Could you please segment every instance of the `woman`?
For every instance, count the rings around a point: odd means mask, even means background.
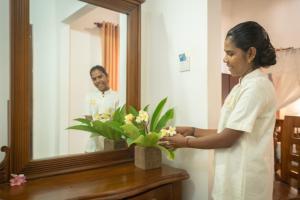
[[[109,88],[109,80],[108,75],[104,67],[97,65],[92,67],[90,71],[90,76],[94,84],[97,89],[97,91],[89,94],[86,99],[86,104],[87,106],[85,116],[89,119],[100,120],[104,121],[109,119],[111,115],[119,105],[119,98],[117,93]],[[103,150],[103,137],[95,136],[90,138],[86,146],[86,152],[93,152]]]
[[[226,54],[223,60],[227,65],[232,76],[236,76],[240,77],[239,82],[232,90],[226,99],[222,108],[218,128],[218,130],[209,130],[190,127],[177,127],[176,130],[178,134],[173,137],[168,137],[164,139],[168,142],[167,148],[184,148],[215,149],[215,175],[212,196],[214,200],[271,200],[273,189],[273,131],[275,123],[275,92],[272,84],[269,80],[267,76],[260,71],[260,67],[268,67],[276,63],[276,55],[267,33],[262,26],[255,22],[249,21],[237,25],[228,31],[224,45],[224,49]]]

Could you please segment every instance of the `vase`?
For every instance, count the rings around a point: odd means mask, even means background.
[[[135,166],[142,169],[146,170],[150,169],[159,168],[161,167],[162,157],[160,149],[153,147],[149,147],[135,146]]]
[[[127,144],[125,140],[121,139],[117,141],[106,138],[104,138],[104,151],[107,151],[118,150],[127,148]]]

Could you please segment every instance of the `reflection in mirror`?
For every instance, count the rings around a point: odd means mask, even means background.
[[[10,50],[10,42],[9,19],[9,0],[1,0],[0,3],[0,60],[0,147],[8,145],[8,103],[10,92],[9,93],[10,87]],[[0,163],[4,157],[4,153],[0,152]]]
[[[62,1],[58,0],[49,0],[45,1],[35,0],[30,0],[30,15],[32,46],[33,92],[33,159],[37,159],[51,157],[61,155],[83,153],[103,150],[103,138],[90,138],[90,133],[71,130],[66,130],[67,127],[75,123],[73,119],[92,114],[90,107],[91,101],[88,100],[90,96],[96,97],[96,101],[92,102],[97,108],[93,112],[101,112],[111,107],[106,104],[111,105],[111,94],[117,94],[120,106],[126,102],[126,50],[127,16],[123,14],[102,8],[90,5],[79,1],[69,0]],[[94,84],[90,74],[90,69],[96,65],[104,66],[108,74],[109,84],[110,90],[106,90],[103,95]],[[111,40],[112,36],[113,33],[115,40]]]

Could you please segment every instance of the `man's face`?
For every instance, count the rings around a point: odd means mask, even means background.
[[[91,72],[91,78],[95,86],[97,87],[99,91],[103,92],[109,89],[108,83],[109,83],[108,77],[102,72],[99,70],[97,69]]]

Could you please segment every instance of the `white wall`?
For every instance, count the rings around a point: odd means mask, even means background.
[[[78,12],[86,7],[86,3],[78,1],[68,0],[61,1],[59,0],[55,0],[58,2],[56,7],[57,23],[57,30],[58,38],[57,42],[58,46],[59,72],[58,70],[59,84],[58,82],[59,88],[57,88],[59,100],[57,122],[58,120],[57,132],[56,143],[59,144],[58,149],[57,155],[62,155],[69,154],[69,133],[66,129],[70,124],[70,117],[69,113],[70,101],[70,63],[71,29],[69,21],[71,16]],[[90,11],[94,9],[94,7],[88,8],[85,10]]]
[[[119,17],[120,37],[120,62],[119,75],[119,91],[120,105],[122,105],[126,103],[126,87],[127,89],[126,82],[126,77],[127,55],[127,15],[123,14],[120,13]]]
[[[56,132],[57,121],[55,120],[57,117],[57,94],[56,92],[58,80],[57,75],[58,66],[57,53],[56,55],[57,50],[56,19],[55,1],[45,1],[31,0],[30,5],[30,21],[33,26],[33,137],[33,157],[35,158],[46,157],[50,155],[55,155],[56,145],[54,135]],[[47,9],[42,9],[43,7],[47,7]]]
[[[0,3],[0,59],[0,148],[5,145],[8,145],[8,132],[7,103],[10,94],[9,90],[10,82],[9,84],[10,78],[10,47],[9,12],[9,0],[1,0]],[[0,152],[0,162],[2,161],[4,154]]]
[[[151,0],[142,4],[142,78],[142,105],[150,104],[154,106],[162,98],[168,96],[168,106],[175,106],[176,118],[174,124],[179,125],[189,125],[203,128],[212,127],[216,127],[216,117],[219,112],[221,98],[220,81],[220,46],[220,35],[216,33],[208,36],[208,30],[220,32],[220,14],[213,15],[211,12],[216,12],[214,7],[220,10],[220,1],[215,1],[207,5],[207,1],[191,0],[187,2],[183,2],[179,0]],[[171,162],[164,159],[167,164],[187,170],[191,178],[183,183],[183,199],[188,200],[208,199],[211,182],[212,152],[205,150],[199,150],[181,149],[176,151],[176,160]],[[190,56],[190,71],[184,72],[179,72],[178,59],[178,52],[186,51]],[[215,46],[216,55],[208,55]],[[208,29],[208,22],[216,22],[216,25],[210,24]],[[212,111],[217,113],[214,115],[208,114]]]
[[[85,112],[85,97],[89,91],[95,90],[90,78],[89,71],[91,67],[98,64],[102,64],[101,52],[100,33],[99,29],[97,27],[91,32],[83,32],[71,29],[70,38],[70,88],[69,93],[70,97],[69,108],[69,124],[74,124],[73,119],[80,117],[82,117]],[[74,131],[70,131],[69,138],[69,153],[81,153],[85,151],[85,146],[89,137],[89,134],[85,132]]]
[[[66,106],[65,101],[61,101],[62,97],[66,95],[67,87],[60,87],[60,85],[66,78],[68,81],[68,76],[63,76],[60,72],[67,73],[62,70],[63,65],[69,63],[64,59],[68,59],[70,57],[61,57],[67,55],[68,55],[67,49],[63,49],[62,44],[67,44],[64,39],[65,34],[68,34],[68,27],[66,27],[62,24],[62,20],[71,13],[74,12],[85,4],[81,2],[67,1],[48,1],[30,0],[30,21],[33,25],[33,109],[33,158],[43,158],[58,155],[60,150],[59,146],[61,118],[60,114],[62,110],[67,110],[62,106]]]
[[[222,27],[223,31],[223,39],[224,39],[226,32],[233,26],[241,22],[251,20],[256,21],[262,25],[266,29],[270,36],[272,42],[275,48],[283,48],[292,46],[295,47],[300,47],[300,41],[299,37],[300,33],[300,29],[299,22],[300,14],[299,10],[300,6],[300,0],[254,0],[250,1],[244,0],[222,0],[222,13],[223,13],[222,17],[223,23]]]
[[[244,0],[223,0],[222,13],[222,24],[223,39],[229,28],[230,28],[238,23],[245,21],[251,20],[256,21],[265,27],[270,36],[272,42],[275,48],[282,48],[291,47],[300,48],[300,27],[299,23],[300,15],[299,9],[300,9],[300,0],[254,0],[250,1]],[[281,115],[300,115],[299,106],[300,108],[300,100],[288,106],[281,111]],[[226,71],[226,67],[222,70]]]

